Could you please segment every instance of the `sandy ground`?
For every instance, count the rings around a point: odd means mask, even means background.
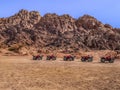
[[[86,62],[82,62],[78,59],[74,61],[63,61],[63,60],[59,58],[58,60],[54,61],[46,61],[45,59],[42,61],[33,61],[30,56],[0,56],[0,90],[120,90],[120,64],[119,60],[116,60],[115,63],[112,64],[108,63],[100,63],[99,60],[94,60],[94,62],[89,62],[91,63]]]

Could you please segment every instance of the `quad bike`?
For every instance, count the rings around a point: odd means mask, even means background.
[[[76,56],[67,55],[69,56],[64,56],[63,60],[66,61],[74,61],[75,57]]]
[[[37,56],[33,55],[33,60],[42,60],[43,56],[44,55],[35,55]]]
[[[82,62],[87,62],[85,61],[92,62],[93,60],[93,56],[92,56],[86,55],[88,56],[82,56],[81,59]]]
[[[46,59],[47,60],[56,60],[56,56],[52,55],[48,55]]]
[[[110,56],[103,56],[105,57],[101,57],[101,62],[104,63],[107,61],[110,63],[114,63],[115,58],[114,58]]]

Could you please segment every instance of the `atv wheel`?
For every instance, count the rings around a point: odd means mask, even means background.
[[[42,60],[42,59],[41,55],[39,58],[38,56],[38,60]]]
[[[50,57],[48,55],[46,60],[50,60]]]
[[[68,58],[69,61],[73,61],[72,60],[71,56],[70,58]]]
[[[74,57],[73,56],[72,61],[74,61]]]
[[[89,58],[88,61],[88,62],[92,62],[93,60],[93,58]]]
[[[104,63],[105,63],[105,59],[101,59],[101,62]]]
[[[63,60],[66,61],[66,57],[65,56]]]
[[[34,56],[33,55],[33,60],[37,60],[38,59]]]
[[[114,63],[114,59],[112,59],[108,62],[110,63]]]
[[[53,60],[56,60],[56,57],[53,57]]]
[[[85,62],[85,59],[83,58],[80,59],[82,60],[80,61]]]

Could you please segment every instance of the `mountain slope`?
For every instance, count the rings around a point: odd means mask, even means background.
[[[45,51],[43,52],[52,51],[63,51],[76,52],[82,49],[85,50],[102,50],[106,49],[113,50],[120,50],[120,30],[115,28],[113,28],[108,24],[103,24],[99,21],[93,17],[89,15],[85,15],[77,19],[75,19],[68,15],[67,14],[60,16],[56,14],[49,14],[51,13],[46,14],[42,17],[37,11],[32,11],[30,12],[26,10],[20,10],[19,12],[12,16],[7,18],[0,18],[0,48],[3,48],[7,50],[12,51],[19,53],[21,53],[23,51],[27,51],[28,53],[32,53],[33,51],[38,52]]]

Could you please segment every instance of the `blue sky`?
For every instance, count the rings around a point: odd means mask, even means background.
[[[46,13],[57,13],[59,15],[66,14],[70,14],[72,17],[77,18],[85,14],[88,14],[93,16],[99,20],[104,23],[108,23],[112,25],[114,27],[120,28],[120,0],[0,0],[0,17],[7,17],[13,15],[19,11],[21,9],[25,9],[30,11],[33,10],[39,11],[42,16]]]

